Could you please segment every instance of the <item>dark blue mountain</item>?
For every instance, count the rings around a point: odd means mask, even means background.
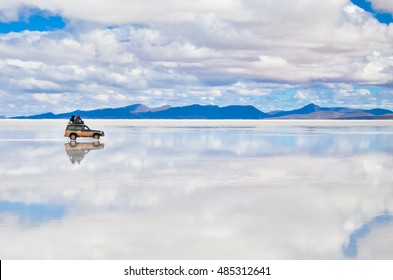
[[[13,117],[16,119],[65,119],[69,118],[73,115],[79,115],[83,118],[96,119],[137,119],[144,118],[142,114],[149,112],[156,112],[170,108],[169,106],[165,106],[156,108],[149,108],[141,104],[134,104],[125,107],[115,108],[108,108],[92,110],[78,110],[70,112],[58,114],[48,113],[37,115],[29,116]]]
[[[141,107],[145,107],[140,104],[136,104],[128,106],[119,108],[107,108],[94,110],[86,111],[79,110],[68,113],[62,114],[57,115],[62,118],[68,118],[72,115],[79,115],[84,118],[95,119],[131,119],[140,118],[139,113],[142,112]]]
[[[165,106],[157,108],[149,108],[140,104],[135,104],[129,106],[118,108],[109,108],[86,111],[78,110],[70,112],[59,114],[48,113],[25,117],[13,117],[19,119],[66,119],[73,115],[79,115],[83,118],[92,119],[262,119],[269,116],[265,113],[264,113],[252,106],[234,106],[221,107],[210,105],[205,106],[199,105],[193,105],[181,107],[175,107]]]
[[[360,119],[376,118],[385,115],[392,114],[393,112],[389,110],[376,108],[376,109],[367,110],[350,108],[342,107],[321,107],[313,103],[311,103],[299,109],[287,111],[281,111],[274,113],[270,113],[270,118],[302,119],[345,119],[349,118]]]
[[[303,115],[308,114],[319,111],[321,108],[321,107],[312,103],[309,104],[299,109],[287,111],[280,111],[274,114],[271,114],[270,117],[275,117],[273,118],[281,117],[289,115],[299,115],[299,114]]]
[[[364,111],[371,114],[375,116],[379,116],[388,114],[392,114],[392,111],[385,109],[375,108],[377,109],[366,110]]]
[[[148,112],[143,114],[143,117],[150,119],[262,119],[267,117],[268,115],[259,110],[252,106],[235,106],[235,105],[224,107],[220,107],[211,105],[203,106],[195,104],[190,106],[178,107],[173,107],[166,110],[161,111],[157,112]]]
[[[118,108],[109,108],[83,111],[85,110],[80,110],[59,114],[48,113],[30,116],[13,117],[17,119],[69,119],[71,115],[79,115],[83,118],[92,119],[260,119],[273,118],[296,119],[386,119],[393,118],[393,112],[389,110],[379,108],[368,110],[339,107],[327,108],[311,103],[299,109],[287,111],[278,111],[265,113],[252,106],[246,106],[234,105],[223,107],[212,105],[208,105],[204,106],[196,104],[188,106],[176,107],[165,106],[156,108],[150,108],[140,104],[135,104]]]
[[[49,113],[39,114],[40,115],[24,116],[12,117],[12,119],[55,119],[59,118],[58,116],[50,112]]]

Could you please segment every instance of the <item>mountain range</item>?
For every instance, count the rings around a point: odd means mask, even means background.
[[[245,106],[241,105],[233,105],[224,107],[220,107],[215,105],[200,105],[196,104],[187,106],[177,107],[166,106],[151,108],[141,104],[135,104],[124,107],[116,108],[108,108],[92,110],[78,110],[70,112],[58,114],[48,113],[36,115],[13,117],[15,119],[68,119],[72,115],[79,115],[83,118],[92,119],[393,119],[393,112],[389,110],[379,108],[366,110],[364,109],[357,109],[342,107],[321,107],[312,103],[301,108],[288,111],[274,111],[266,113],[250,105]]]

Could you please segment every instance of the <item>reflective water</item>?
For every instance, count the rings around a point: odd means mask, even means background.
[[[63,136],[66,121],[30,121],[0,120],[0,259],[393,259],[393,123],[388,121],[361,122],[291,121],[86,121],[91,128],[103,129],[107,135],[98,142],[86,138],[72,143]]]

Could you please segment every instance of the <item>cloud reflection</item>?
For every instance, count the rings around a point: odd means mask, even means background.
[[[23,228],[19,221],[12,218],[14,214],[6,211],[0,213],[0,245],[2,258],[123,259],[227,259],[321,259],[368,258],[376,241],[371,233],[362,238],[357,232],[381,213],[393,213],[393,177],[392,134],[389,127],[384,130],[371,127],[299,127],[288,124],[275,127],[261,125],[243,128],[237,124],[233,127],[169,127],[153,125],[137,126],[132,122],[100,122],[100,126],[107,131],[105,149],[89,154],[80,165],[72,165],[64,155],[64,141],[0,141],[2,152],[7,160],[0,161],[2,182],[0,196],[1,201],[23,205],[64,205],[64,214],[58,219],[49,220],[32,228]],[[373,253],[372,258],[393,258],[393,250],[384,250]],[[387,244],[393,244],[392,228],[386,228],[383,237]],[[17,245],[31,248],[30,252],[16,250]],[[55,122],[52,126],[63,125]]]
[[[372,231],[374,226],[375,227],[382,226],[382,225],[393,222],[393,215],[389,214],[382,214],[384,215],[379,215],[374,218],[369,222],[365,224],[361,227],[352,233],[350,236],[348,245],[344,246],[343,249],[344,254],[348,257],[352,257],[353,258],[357,257],[358,253],[358,242]]]
[[[23,223],[29,223],[40,224],[46,221],[62,219],[65,211],[64,207],[57,205],[33,204],[25,204],[17,202],[0,201],[0,214],[10,213],[18,216]]]

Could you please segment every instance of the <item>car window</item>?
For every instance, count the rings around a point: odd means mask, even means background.
[[[81,131],[82,129],[82,127],[80,126],[75,126],[75,130],[77,131]]]

